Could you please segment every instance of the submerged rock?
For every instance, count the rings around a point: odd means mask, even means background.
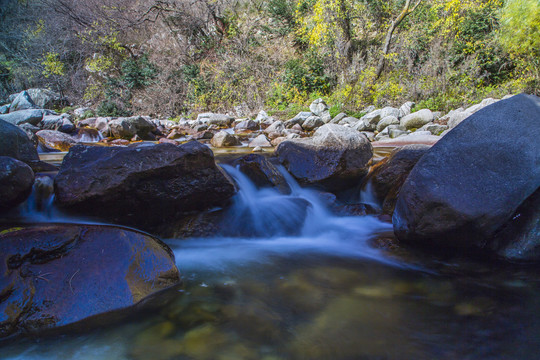
[[[135,147],[98,147],[77,145],[70,149],[55,180],[56,200],[61,207],[74,212],[96,216],[112,221],[148,230],[173,219],[178,219],[188,212],[202,210],[217,206],[223,206],[234,193],[234,186],[225,176],[215,164],[212,150],[194,140],[180,146],[169,144],[146,145]]]
[[[539,188],[540,184],[540,112],[540,98],[522,94],[489,106],[470,116],[433,146],[414,167],[401,190],[393,217],[394,231],[401,241],[439,247],[489,247],[495,232],[511,219],[517,208]]]
[[[118,320],[118,312],[140,303],[151,295],[180,283],[180,276],[171,250],[164,243],[149,235],[130,230],[109,226],[81,225],[43,225],[6,230],[0,234],[0,328],[0,337],[21,333],[33,334],[68,326],[87,330],[88,326],[105,324]]]
[[[23,202],[30,195],[34,181],[34,174],[31,168],[23,162],[7,156],[0,156],[0,212],[7,210],[16,206]]]
[[[312,138],[287,140],[282,142],[275,151],[279,160],[285,167],[302,185],[321,185],[331,190],[340,190],[358,183],[367,173],[369,161],[373,153],[371,145],[366,136],[353,129],[334,124],[325,124],[316,131]]]

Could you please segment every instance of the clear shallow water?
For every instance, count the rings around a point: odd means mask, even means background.
[[[176,240],[166,240],[174,252],[185,282],[185,289],[176,292],[172,302],[163,308],[134,315],[124,322],[82,334],[67,334],[59,338],[18,340],[0,347],[0,358],[6,359],[377,359],[536,359],[540,348],[540,279],[538,270],[457,258],[447,255],[428,255],[398,247],[392,238],[390,225],[371,217],[336,217],[329,212],[319,193],[301,188],[290,179],[291,194],[285,195],[256,188],[234,168],[226,168],[241,187],[231,211],[230,228],[251,231],[253,236]]]

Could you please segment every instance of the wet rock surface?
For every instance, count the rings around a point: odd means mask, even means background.
[[[16,206],[23,202],[30,195],[34,181],[34,174],[31,168],[26,164],[13,158],[4,156],[0,156],[0,212],[7,210]]]
[[[156,130],[156,126],[151,122],[145,118],[141,116],[132,116],[134,117],[123,118],[119,118],[108,122],[108,126],[112,135],[115,137],[125,139],[131,139],[136,136],[137,136],[144,140],[154,140],[151,133]]]
[[[24,131],[20,128],[7,122],[0,120],[0,156],[8,156],[24,162],[28,164],[39,161],[38,153],[32,142]]]
[[[540,187],[540,142],[540,101],[538,97],[522,94],[500,101],[473,114],[450,132],[428,151],[414,167],[400,192],[393,217],[394,231],[401,241],[444,247],[488,247],[496,231],[511,219],[517,208]],[[529,129],[524,134],[523,128]]]
[[[149,235],[117,227],[88,225],[43,225],[20,228],[13,228],[0,232],[0,337],[18,334],[35,334],[69,325],[86,329],[90,325],[102,325],[117,319],[110,311],[120,311],[139,303],[149,296],[180,283],[180,276],[171,250],[165,244]]]
[[[511,220],[498,231],[491,246],[498,255],[508,260],[516,262],[538,262],[540,259],[540,189],[537,189],[533,195],[523,202],[513,215]]]
[[[65,133],[59,131],[51,130],[41,130],[36,133],[40,143],[47,149],[51,150],[68,151],[70,148],[78,143],[76,139],[69,135]]]
[[[286,180],[276,167],[264,156],[255,154],[251,154],[242,157],[234,161],[231,165],[239,168],[239,170],[249,178],[257,187],[276,187],[281,193],[288,193],[290,190]]]
[[[396,203],[399,192],[408,175],[414,166],[418,161],[431,147],[427,145],[407,145],[396,149],[386,158],[381,161],[373,167],[367,177],[366,182],[371,184],[374,195],[382,202],[382,211],[386,214],[392,214]]]
[[[148,230],[169,220],[181,217],[187,212],[207,209],[216,206],[223,206],[234,193],[234,186],[215,165],[213,154],[209,148],[195,141],[191,141],[183,145],[162,144],[133,147],[96,147],[77,145],[70,149],[55,180],[56,198],[58,205],[72,212],[100,217],[107,220]]]

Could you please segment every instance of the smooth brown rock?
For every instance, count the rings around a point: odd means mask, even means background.
[[[36,133],[40,143],[49,149],[57,150],[62,151],[69,151],[70,148],[78,143],[76,139],[69,135],[59,131],[51,130],[41,130]]]

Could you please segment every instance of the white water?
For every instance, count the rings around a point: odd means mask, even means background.
[[[378,210],[381,210],[381,204],[375,195],[373,190],[373,186],[371,181],[368,181],[361,190],[360,193],[360,202],[369,205]]]
[[[205,268],[223,269],[235,265],[247,265],[254,262],[264,262],[271,256],[286,256],[294,254],[321,254],[368,259],[392,265],[401,266],[384,255],[368,243],[377,234],[392,231],[392,225],[381,221],[371,216],[336,216],[329,211],[317,192],[309,189],[301,188],[293,178],[282,168],[282,172],[291,188],[291,193],[285,196],[274,189],[258,189],[249,179],[237,169],[230,166],[222,166],[235,180],[240,190],[234,199],[227,222],[229,232],[242,234],[237,236],[227,236],[203,239],[169,240],[168,242],[174,249],[179,268],[183,271]]]

